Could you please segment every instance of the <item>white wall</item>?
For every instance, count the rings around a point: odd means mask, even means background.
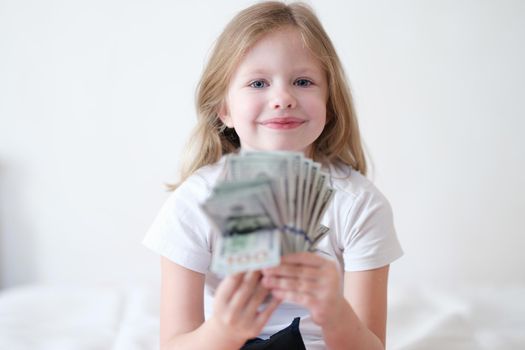
[[[183,143],[194,122],[193,92],[212,42],[232,15],[252,1],[30,1],[0,0],[0,286],[5,287],[26,283],[129,284],[157,281],[159,258],[138,244],[166,196],[162,185],[174,179]],[[349,75],[366,144],[375,165],[371,177],[393,203],[398,233],[407,254],[392,266],[392,282],[448,285],[457,282],[481,284],[525,282],[524,259],[525,211],[524,160],[525,100],[525,1],[331,1],[311,1],[338,49]]]

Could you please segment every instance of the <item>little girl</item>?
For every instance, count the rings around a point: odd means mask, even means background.
[[[191,138],[187,164],[182,169],[181,179],[145,237],[144,244],[161,255],[161,295],[160,340],[162,349],[385,349],[388,265],[403,254],[393,226],[391,207],[381,193],[365,178],[366,165],[352,100],[341,64],[331,42],[317,18],[309,7],[300,3],[263,2],[243,10],[229,23],[218,40],[200,82],[197,95],[198,123]],[[277,150],[298,151],[322,164],[336,193],[321,222],[330,230],[319,244],[316,253],[300,253],[283,256],[280,266],[221,278],[208,270],[218,234],[212,227],[200,207],[225,172],[225,159],[229,153],[237,153],[242,150]]]

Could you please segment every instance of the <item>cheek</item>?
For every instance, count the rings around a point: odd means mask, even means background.
[[[258,116],[262,111],[264,105],[259,98],[253,97],[255,96],[246,95],[241,98],[236,100],[235,108],[235,112],[238,118],[248,119],[252,119]]]
[[[314,117],[321,119],[321,118],[326,119],[327,109],[327,104],[324,98],[319,97],[314,99],[309,100],[305,106],[306,106],[306,108],[312,115]]]

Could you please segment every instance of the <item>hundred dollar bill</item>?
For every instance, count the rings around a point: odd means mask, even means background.
[[[296,226],[303,231],[306,231],[306,227],[304,223],[305,215],[305,205],[309,198],[309,192],[311,180],[311,170],[313,163],[310,159],[304,158],[301,163],[301,173],[299,182],[299,186],[297,204],[298,208],[297,210],[299,214],[297,220]]]
[[[228,160],[228,165],[230,178],[235,181],[257,179],[261,178],[266,179],[271,179],[272,191],[275,196],[278,211],[281,217],[281,221],[284,222],[288,216],[288,209],[287,205],[289,192],[287,180],[289,173],[289,164],[287,159],[283,158],[277,158],[269,156],[265,156],[249,157],[244,155],[242,156],[231,156]]]
[[[320,194],[317,202],[316,203],[315,208],[312,215],[312,221],[310,226],[308,232],[313,233],[318,226],[327,208],[329,203],[331,200],[334,193],[333,188],[325,187]]]
[[[312,182],[311,190],[306,212],[307,219],[306,224],[306,230],[308,235],[312,234],[311,228],[316,226],[313,226],[313,221],[315,221],[315,212],[316,206],[321,198],[321,194],[324,190],[326,188],[328,175],[320,170],[320,166],[313,169],[318,170],[314,173],[315,177]]]
[[[301,168],[303,158],[302,154],[289,154],[288,156],[290,160],[291,166],[290,182],[294,185],[291,186],[290,202],[289,204],[291,216],[288,226],[293,235],[292,235],[294,246],[297,247],[300,241],[297,236],[302,234],[301,226],[299,222],[299,218],[301,215],[299,204],[300,191],[302,179],[302,166]]]
[[[273,180],[273,190],[278,211],[283,224],[282,249],[284,253],[294,251],[293,244],[290,235],[290,229],[294,227],[295,208],[294,204],[297,179],[294,176],[293,162],[302,155],[296,152],[245,152],[238,156],[233,156],[228,159],[228,165],[231,178],[235,180],[244,179],[269,178]]]
[[[260,177],[261,172],[278,180],[284,179],[284,187],[275,191],[284,190],[284,199],[281,194],[281,200],[284,200],[281,210],[284,218],[285,230],[284,249],[291,247],[290,251],[296,251],[292,248],[297,244],[296,235],[297,231],[301,226],[299,221],[302,214],[302,209],[299,204],[299,200],[302,178],[302,172],[301,165],[304,158],[303,154],[299,152],[285,151],[249,151],[244,153],[238,159],[237,167],[242,172],[251,174],[258,173]]]
[[[329,228],[323,225],[319,225],[312,236],[308,237],[305,241],[303,246],[300,251],[308,251],[313,252],[316,248],[321,239],[327,235],[329,231]]]
[[[281,233],[275,220],[278,216],[273,208],[270,180],[266,179],[261,179],[253,181],[242,181],[235,183],[224,183],[217,186],[209,199],[201,205],[203,209],[220,232],[212,257],[211,270],[218,274],[224,275],[243,271],[254,270],[277,265],[280,260],[280,247]]]
[[[283,226],[280,220],[280,216],[276,209],[276,205],[274,195],[272,189],[272,179],[256,179],[254,180],[245,180],[220,183],[213,188],[213,196],[221,198],[224,196],[232,196],[237,197],[249,195],[258,195],[264,207],[269,213],[273,221],[278,227]]]

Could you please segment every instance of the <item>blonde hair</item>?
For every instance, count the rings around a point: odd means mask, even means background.
[[[298,30],[305,44],[318,59],[327,76],[328,85],[327,122],[321,134],[313,144],[311,156],[313,160],[340,165],[349,165],[366,176],[366,163],[354,106],[343,68],[332,43],[312,9],[308,5],[298,2],[289,4],[273,1],[254,4],[240,12],[231,20],[217,40],[196,91],[197,124],[190,137],[183,160],[178,184],[168,186],[173,190],[195,171],[203,166],[217,162],[225,154],[235,152],[240,148],[240,141],[234,129],[227,128],[217,115],[224,103],[230,80],[238,64],[247,50],[266,34],[291,26]]]

